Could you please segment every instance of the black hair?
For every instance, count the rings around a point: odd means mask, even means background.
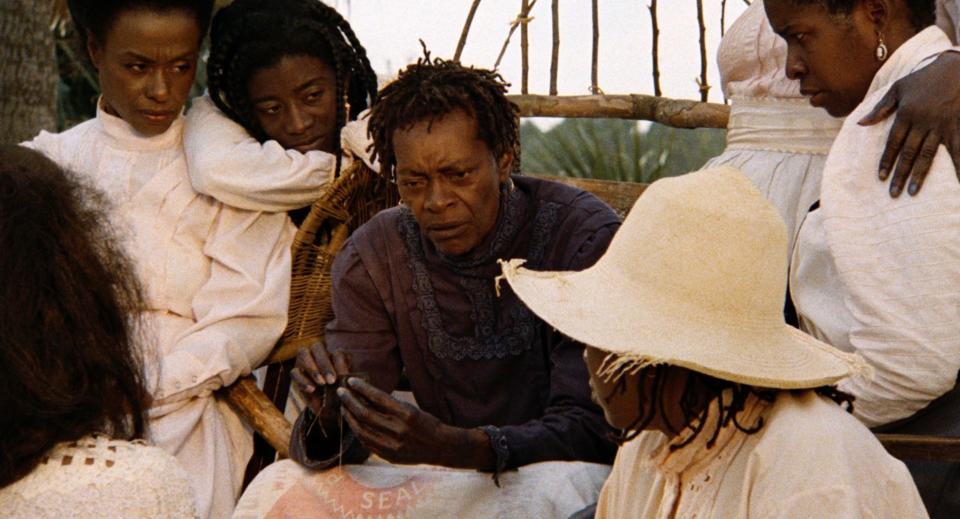
[[[511,150],[514,156],[513,171],[520,171],[519,108],[506,97],[508,84],[494,71],[463,66],[458,62],[431,58],[425,49],[425,56],[401,71],[398,77],[381,90],[371,112],[368,129],[373,141],[374,154],[380,162],[383,174],[395,179],[395,152],[393,146],[394,131],[407,129],[422,120],[435,120],[461,109],[476,120],[479,137],[498,159]]]
[[[139,311],[145,306],[133,269],[107,223],[106,198],[68,173],[40,153],[20,146],[4,145],[0,149],[0,270],[0,410],[0,488],[28,474],[55,444],[98,433],[127,440],[144,437],[150,397],[145,387],[141,351],[135,341]]]
[[[206,34],[210,21],[215,0],[68,0],[68,6],[76,28],[85,44],[89,36],[102,43],[120,13],[141,9],[159,12],[174,10],[183,10],[193,14],[202,35]]]
[[[215,15],[211,30],[211,48],[208,64],[208,90],[215,104],[228,116],[245,127],[250,134],[262,142],[269,139],[258,122],[248,94],[248,83],[255,73],[263,68],[277,65],[283,57],[301,55],[312,56],[333,67],[336,73],[337,135],[342,127],[370,105],[376,95],[377,79],[363,48],[349,24],[336,10],[316,0],[236,0]],[[338,172],[340,164],[340,139],[335,139]],[[345,97],[349,104],[349,114],[344,101]]]
[[[911,13],[910,22],[918,31],[930,25],[934,24],[936,19],[935,9],[935,0],[903,0]],[[815,4],[824,5],[831,14],[840,14],[845,15],[850,13],[856,5],[864,0],[787,0],[796,5]]]
[[[683,424],[672,424],[666,414],[666,407],[677,403],[665,401],[663,389],[666,383],[669,365],[663,364],[646,368],[642,371],[643,375],[636,378],[640,407],[640,413],[634,422],[624,430],[612,435],[610,439],[621,445],[634,438],[647,427],[655,417],[658,409],[664,423],[675,435],[687,427],[693,427],[693,433],[681,443],[673,445],[671,449],[678,449],[692,442],[703,430],[711,406],[718,406],[719,418],[705,447],[712,448],[722,428],[730,424],[749,435],[760,430],[764,424],[761,416],[755,424],[741,424],[738,420],[738,414],[744,409],[747,399],[751,394],[764,401],[772,402],[781,390],[757,387],[716,378],[696,371],[687,370],[688,375],[679,402]],[[811,389],[845,407],[850,413],[853,409],[853,397],[838,390],[833,386],[822,386]],[[610,394],[604,397],[608,402],[616,392],[624,393],[628,390],[627,383],[631,378],[622,375],[632,368],[625,366],[611,376],[616,380]],[[650,394],[646,390],[647,384],[643,379],[644,375],[652,378]],[[729,390],[730,398],[725,400],[722,395]]]

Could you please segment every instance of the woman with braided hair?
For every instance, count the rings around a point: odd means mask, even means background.
[[[377,80],[364,50],[347,21],[334,9],[316,0],[238,0],[218,12],[212,25],[208,77],[209,96],[197,99],[186,121],[184,142],[193,186],[199,191],[231,205],[251,210],[282,211],[304,207],[316,200],[333,179],[351,160],[362,159],[370,165],[365,121],[355,121],[376,96]]]

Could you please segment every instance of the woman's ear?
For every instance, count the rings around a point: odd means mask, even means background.
[[[865,0],[863,4],[868,18],[871,21],[877,26],[878,30],[883,30],[887,22],[890,10],[890,0]]]
[[[506,181],[512,171],[512,167],[514,159],[514,155],[513,150],[507,150],[501,155],[497,161],[499,179],[501,183]]]
[[[102,44],[92,35],[87,35],[87,50],[93,66],[99,70],[103,59],[103,52],[104,52]]]

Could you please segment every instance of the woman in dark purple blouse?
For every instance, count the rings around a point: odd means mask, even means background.
[[[385,173],[395,175],[404,204],[379,214],[352,235],[333,263],[335,317],[326,330],[326,349],[319,344],[300,352],[294,377],[310,406],[297,421],[291,444],[291,457],[308,467],[323,468],[339,462],[361,462],[370,451],[393,463],[422,463],[494,471],[550,460],[611,462],[615,451],[600,409],[591,401],[582,345],[565,338],[530,312],[505,284],[498,296],[495,285],[499,259],[526,258],[528,266],[539,270],[577,270],[591,266],[604,251],[621,221],[608,206],[587,192],[549,181],[512,175],[519,146],[516,107],[505,98],[503,81],[492,72],[463,67],[457,63],[425,59],[411,66],[381,92],[369,121],[375,149]],[[343,413],[322,404],[323,388],[347,372],[368,374],[370,383],[353,376],[337,390]],[[394,400],[390,395],[404,371],[420,408]]]

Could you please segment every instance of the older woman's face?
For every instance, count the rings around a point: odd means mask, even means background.
[[[125,120],[139,133],[150,136],[163,133],[178,116],[187,100],[195,75],[201,37],[201,30],[191,12],[182,10],[153,11],[145,8],[120,12],[101,42],[92,36],[87,45],[94,65],[98,69],[104,110]]]
[[[788,50],[786,73],[789,78],[799,80],[802,94],[808,97],[812,105],[825,108],[834,117],[846,116],[862,101],[874,76],[881,64],[874,55],[878,40],[875,26],[867,16],[866,9],[861,2],[847,15],[831,14],[823,4],[817,2],[799,5],[789,0],[765,0],[766,13],[774,31],[786,40]]]
[[[507,179],[513,157],[509,152],[498,159],[479,136],[475,118],[459,109],[438,119],[418,121],[409,128],[394,131],[393,141],[398,189],[405,204],[409,207],[423,232],[440,252],[450,255],[463,255],[475,249],[494,228],[499,212],[500,184]]]

